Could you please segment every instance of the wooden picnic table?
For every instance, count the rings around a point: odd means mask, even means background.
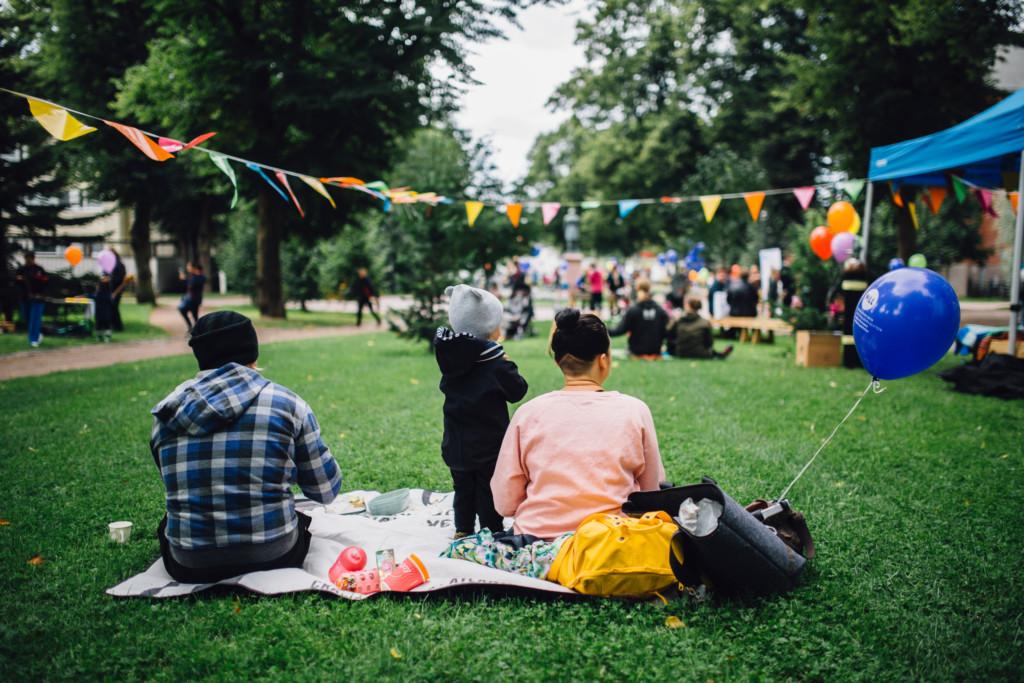
[[[745,316],[728,316],[711,321],[712,325],[725,329],[741,329],[740,341],[750,341],[754,343],[760,343],[766,336],[769,341],[773,340],[776,332],[787,335],[792,333],[793,328],[791,324],[782,319],[759,316],[755,317]]]

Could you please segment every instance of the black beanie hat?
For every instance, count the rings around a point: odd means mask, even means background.
[[[199,318],[192,330],[189,342],[201,370],[215,369],[231,362],[247,365],[257,361],[259,349],[257,334],[250,319],[234,311],[215,311]]]

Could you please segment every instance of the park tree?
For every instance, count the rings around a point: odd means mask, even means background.
[[[145,63],[128,73],[126,86],[134,95],[124,103],[144,102],[150,114],[175,123],[178,131],[218,130],[215,147],[257,161],[318,176],[357,175],[369,179],[382,176],[408,133],[451,108],[459,84],[470,78],[465,59],[468,43],[499,36],[496,19],[509,18],[533,0],[343,3],[283,1],[200,2],[196,0],[153,0],[152,19],[160,28],[158,38],[150,42]],[[280,247],[286,235],[323,236],[338,231],[367,200],[361,196],[339,197],[336,214],[309,192],[304,197],[315,209],[302,221],[264,180],[239,168],[245,191],[255,192],[258,217],[256,276],[257,304],[263,316],[284,316]],[[432,190],[420,177],[409,180],[416,189]]]

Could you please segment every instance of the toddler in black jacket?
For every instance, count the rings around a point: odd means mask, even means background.
[[[446,288],[449,299],[449,320],[452,328],[439,328],[434,343],[436,357],[441,373],[440,389],[444,396],[444,433],[441,450],[444,461],[451,471],[454,487],[455,538],[460,538],[475,533],[477,515],[481,526],[494,532],[503,531],[503,518],[494,508],[490,485],[500,447],[509,422],[507,403],[520,401],[529,387],[496,339],[500,336],[503,309],[499,300],[487,291],[464,285]]]

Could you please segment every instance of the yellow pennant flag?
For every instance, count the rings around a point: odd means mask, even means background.
[[[97,130],[95,127],[87,126],[75,118],[65,109],[31,97],[26,97],[32,115],[43,128],[52,136],[62,141],[68,141]]]
[[[521,203],[515,203],[506,205],[506,212],[510,221],[514,228],[518,228],[523,208]]]
[[[699,197],[700,204],[701,204],[706,221],[710,223],[712,220],[721,202],[721,195],[709,195]]]
[[[300,175],[301,180],[319,194],[323,196],[330,203],[332,207],[336,209],[336,204],[324,186],[322,182],[314,178],[308,176]]]
[[[465,204],[466,213],[469,227],[473,227],[476,220],[483,208],[484,204],[478,201],[467,201]]]
[[[916,203],[912,201],[907,203],[907,207],[909,211],[915,230],[919,230],[920,229],[916,208]]]
[[[759,218],[761,210],[766,194],[765,192],[750,192],[748,193],[744,193],[743,196],[751,216],[752,220],[757,221]]]

